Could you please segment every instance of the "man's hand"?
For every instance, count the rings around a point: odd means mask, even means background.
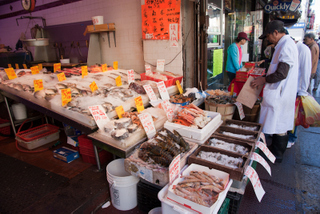
[[[266,83],[266,79],[267,78],[263,77],[259,76],[261,77],[256,77],[250,84],[250,86],[253,88],[257,88],[258,90],[259,86],[260,86],[264,85]]]
[[[259,65],[265,62],[265,61],[266,60],[261,60],[255,63],[259,66],[261,66]]]

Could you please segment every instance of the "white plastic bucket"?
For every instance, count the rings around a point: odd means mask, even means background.
[[[23,120],[27,118],[27,115],[26,106],[20,103],[16,104],[13,104],[11,107],[12,110],[15,118],[17,120]]]
[[[93,26],[94,25],[99,25],[104,24],[103,17],[104,16],[96,16],[92,17]]]
[[[155,208],[154,208],[147,213],[149,214],[162,214],[162,208],[161,207],[157,207]]]
[[[108,164],[106,171],[108,183],[109,183],[111,199],[113,205],[116,209],[124,211],[132,209],[137,206],[137,183],[139,182],[139,178],[125,171],[124,163],[124,159],[116,159]]]

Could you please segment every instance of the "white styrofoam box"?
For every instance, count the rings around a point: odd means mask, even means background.
[[[216,112],[209,111],[205,111],[210,118],[211,116],[212,120],[202,129],[197,129],[178,124],[177,124],[167,121],[166,122],[164,125],[165,128],[171,131],[175,130],[179,132],[181,136],[192,139],[198,140],[202,141],[201,140],[205,139],[205,138],[209,132],[213,132],[211,131],[220,123],[221,125],[221,114]]]
[[[17,141],[19,145],[30,150],[31,150],[49,143],[59,139],[59,130],[56,130],[58,131],[54,133],[46,136],[44,137],[39,138],[32,141],[27,142],[22,140],[21,138],[17,137],[16,138]]]
[[[227,182],[226,185],[225,189],[220,193],[218,199],[211,207],[207,207],[196,203],[184,198],[179,196],[174,193],[173,188],[176,185],[180,182],[184,180],[184,178],[180,177],[174,180],[172,184],[168,187],[167,199],[171,201],[189,208],[192,210],[196,211],[198,213],[213,213],[216,209],[217,211],[219,210],[221,205],[225,199],[228,191],[233,181],[232,179],[229,179],[229,174],[225,172],[218,170],[214,169],[210,169],[207,167],[201,165],[195,164],[190,164],[182,173],[182,175],[189,175],[191,171],[204,171],[220,178]]]

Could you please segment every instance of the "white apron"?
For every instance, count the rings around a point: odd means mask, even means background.
[[[279,41],[275,48],[271,63],[268,70],[267,75],[269,75],[275,72],[278,66],[278,62],[285,62],[290,66],[289,70],[288,75],[285,79],[279,82],[275,83],[266,83],[263,92],[263,100],[261,104],[260,121],[264,127],[262,131],[266,134],[278,134],[285,133],[289,130],[293,130],[294,118],[295,102],[297,90],[298,80],[298,52],[297,47],[292,39],[288,35],[284,35]]]

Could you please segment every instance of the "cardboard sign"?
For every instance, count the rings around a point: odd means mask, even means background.
[[[246,82],[242,88],[236,100],[236,101],[241,103],[246,106],[252,109],[259,96],[260,93],[263,87],[264,86],[260,86],[257,90],[257,88],[252,88],[250,85],[250,84],[254,79],[254,77],[250,76],[249,76]]]
[[[145,65],[145,72],[147,75],[151,75],[152,74],[151,67],[150,65]]]
[[[179,176],[180,172],[180,154],[176,156],[172,161],[169,166],[169,180],[170,184]]]
[[[169,25],[169,35],[170,47],[177,47],[179,46],[178,41],[178,26],[180,26],[176,23],[173,23]]]
[[[181,95],[182,93],[183,95],[183,89],[182,89],[179,79],[178,81],[177,79],[176,84]]]
[[[114,70],[118,70],[118,61],[114,61],[113,64],[113,66]]]
[[[143,114],[139,114],[138,116],[148,137],[150,139],[155,136],[156,132],[156,130],[153,122],[152,117],[149,113],[141,113]]]
[[[259,141],[257,141],[256,144],[259,149],[263,152],[272,163],[274,163],[276,158],[275,157],[270,151],[265,144]]]
[[[270,176],[271,176],[271,169],[269,165],[264,159],[263,157],[262,157],[258,154],[254,152],[251,159],[258,162],[266,169]]]
[[[115,108],[117,114],[119,118],[122,118],[123,113],[125,113],[124,108],[123,110],[123,106],[119,106]]]
[[[139,113],[144,110],[144,106],[143,103],[142,98],[143,97],[139,96],[134,99],[135,101],[135,103],[137,110]]]
[[[25,64],[23,64],[23,68],[26,69],[27,69],[27,65]]]
[[[239,102],[235,102],[235,104],[237,107],[239,113],[240,119],[241,121],[245,116],[245,114],[244,113],[242,104]]]
[[[32,75],[33,74],[34,75],[35,74],[39,74],[39,70],[38,66],[32,66],[34,67],[30,67]]]
[[[61,70],[61,63],[55,63],[53,67],[54,67],[54,73],[59,70]]]
[[[37,80],[34,80],[34,89],[35,93],[37,91],[43,90],[44,86],[43,88],[43,80],[41,79]]]
[[[40,71],[43,69],[43,65],[41,64],[42,63],[38,64],[38,67]]]
[[[8,68],[12,68],[12,65],[10,64],[8,64]]]
[[[158,59],[157,61],[157,65],[156,70],[162,72],[164,72],[165,60],[166,59]]]
[[[105,125],[110,121],[110,120],[105,112],[105,110],[101,105],[97,105],[95,106],[90,106],[88,107],[96,123],[99,128],[99,129],[103,130]]]
[[[90,85],[90,88],[93,93],[95,91],[98,90],[98,87],[96,83],[95,82],[94,80]]]
[[[169,100],[164,100],[161,104],[162,107],[166,113],[167,117],[170,122],[173,120],[174,114],[173,110],[172,109],[171,102],[170,104]]]
[[[11,80],[17,78],[17,76],[13,68],[9,68],[5,69],[5,71],[10,81]]]
[[[157,98],[151,86],[149,85],[145,85],[143,86],[148,96],[151,101],[156,101],[157,99]]]
[[[62,102],[62,106],[64,106],[69,102],[71,101],[71,89],[69,88],[65,89],[61,89],[61,96]]]
[[[120,75],[115,79],[116,83],[116,86],[121,86],[122,85],[121,76]]]
[[[170,99],[169,94],[166,88],[164,81],[160,81],[162,82],[157,82],[157,86],[162,99],[163,100],[168,100]]]
[[[81,66],[82,75],[82,79],[83,78],[88,75],[88,70],[87,66]]]
[[[19,69],[19,64],[15,63],[15,68],[18,69]]]
[[[134,72],[134,70],[130,69],[132,70],[128,70],[127,72],[128,80],[128,84],[130,84],[130,83],[135,81]]]
[[[108,64],[102,64],[101,67],[102,68],[102,72],[106,72],[108,70],[107,65]]]
[[[248,166],[246,172],[245,170],[245,175],[249,178],[252,184],[257,198],[260,203],[262,199],[265,193],[265,192],[262,186],[258,175],[254,169],[250,166]]]
[[[64,72],[58,74],[57,75],[59,82],[66,80],[66,77]]]

